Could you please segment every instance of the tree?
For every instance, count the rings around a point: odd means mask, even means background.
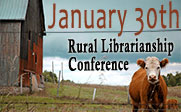
[[[46,82],[54,82],[53,77],[54,77],[56,84],[58,82],[57,79],[57,78],[56,74],[46,70],[42,73],[44,77]]]
[[[170,74],[167,74],[167,80],[168,80],[172,79],[170,78],[174,76],[173,75],[172,73],[168,73]]]
[[[178,72],[177,71],[175,75],[174,75],[171,73],[167,74],[167,76],[162,76],[164,79],[168,87],[169,86],[181,86],[181,71],[180,73]]]
[[[163,75],[162,77],[163,77],[168,87],[168,81],[167,77]]]
[[[177,83],[175,78],[173,77],[175,76],[172,76],[169,78],[168,85],[172,86],[176,86],[176,82]]]
[[[176,81],[177,85],[176,83],[177,86],[181,86],[181,73],[177,72],[176,73],[175,77]]]

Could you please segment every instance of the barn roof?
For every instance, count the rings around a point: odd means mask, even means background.
[[[28,0],[0,0],[0,20],[25,20],[27,10],[28,4]]]

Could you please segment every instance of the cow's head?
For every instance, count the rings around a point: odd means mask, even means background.
[[[146,58],[146,61],[142,60],[144,59],[139,59],[137,60],[137,64],[142,67],[142,68],[146,70],[148,81],[148,82],[152,84],[155,84],[160,81],[159,80],[160,72],[161,68],[165,67],[168,63],[169,62],[168,59],[164,58],[166,59],[164,59],[160,62],[158,58],[154,57],[150,57]]]

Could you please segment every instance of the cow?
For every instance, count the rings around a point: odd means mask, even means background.
[[[157,110],[160,112],[166,112],[166,107],[167,99],[166,101],[167,95],[167,86],[163,78],[160,74],[161,70],[161,68],[165,67],[168,63],[169,62],[166,58],[161,61],[159,61],[159,59],[155,57],[147,57],[145,61],[143,59],[139,59],[138,58],[137,63],[140,67],[140,69],[135,72],[130,83],[129,88],[129,92],[132,102],[133,108],[133,112],[138,112],[139,109],[143,110],[145,112],[152,112],[153,110]]]
[[[167,102],[168,109],[171,109],[178,110],[178,101],[175,99],[168,99]]]

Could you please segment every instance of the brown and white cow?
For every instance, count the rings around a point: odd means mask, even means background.
[[[159,61],[159,59],[155,57],[149,57],[144,61],[143,59],[139,59],[138,58],[137,63],[141,68],[135,72],[132,78],[132,80],[129,87],[129,91],[132,101],[133,108],[133,112],[137,112],[139,108],[140,109],[144,110],[145,112],[155,110],[159,110],[159,112],[166,112],[166,108],[167,98],[166,100],[167,94],[167,86],[163,78],[160,74],[161,68],[165,67],[168,63],[168,59],[164,59],[161,61]]]
[[[167,102],[168,109],[178,110],[178,101],[175,99],[168,99]]]

